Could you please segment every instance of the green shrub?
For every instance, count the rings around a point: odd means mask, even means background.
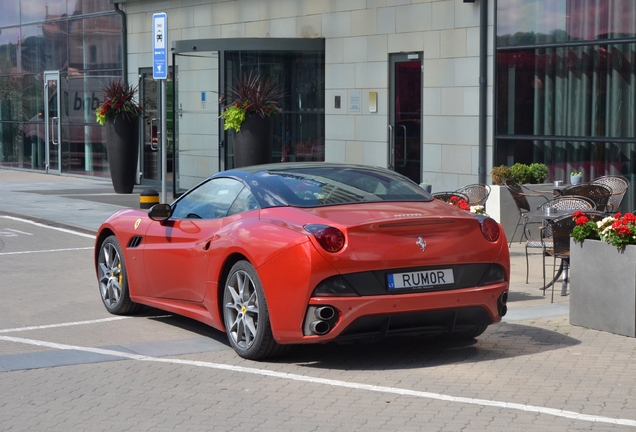
[[[545,164],[541,163],[534,163],[530,164],[529,168],[531,175],[531,179],[530,183],[538,184],[543,183],[547,179],[548,175],[548,170]]]
[[[510,179],[519,184],[525,184],[531,182],[531,175],[530,168],[528,165],[520,163],[515,163],[510,169]]]
[[[500,165],[492,168],[491,173],[492,180],[494,184],[499,185],[504,185],[504,180],[510,177],[510,168],[504,165]]]
[[[491,176],[494,184],[499,185],[503,185],[505,179],[510,179],[519,184],[539,184],[544,182],[548,176],[548,170],[545,164],[541,163],[533,163],[529,165],[519,163],[515,163],[511,168],[504,165],[493,167],[491,171]]]

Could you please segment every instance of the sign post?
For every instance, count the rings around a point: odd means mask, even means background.
[[[167,121],[166,117],[167,113],[166,104],[166,81],[168,73],[167,50],[168,35],[167,16],[165,12],[153,14],[153,78],[161,81],[161,88],[160,92],[161,96],[161,125],[160,129],[161,145],[161,203],[167,203],[167,189],[166,185],[167,169]]]

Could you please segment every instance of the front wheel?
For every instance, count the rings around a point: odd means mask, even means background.
[[[112,314],[121,315],[131,314],[137,312],[143,306],[133,302],[130,298],[126,269],[120,244],[115,236],[108,236],[101,244],[97,264],[97,274],[101,298],[107,310]]]
[[[246,261],[239,261],[231,269],[225,285],[223,302],[224,306],[223,313],[225,326],[229,341],[233,348],[239,356],[252,360],[262,359],[280,354],[282,348],[274,339],[272,334],[267,305],[261,283],[253,266]]]

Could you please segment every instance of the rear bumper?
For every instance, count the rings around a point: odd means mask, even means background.
[[[508,282],[480,287],[473,287],[448,291],[394,295],[347,297],[323,297],[310,299],[309,306],[330,306],[336,310],[336,317],[327,333],[323,335],[304,335],[300,328],[298,333],[285,335],[275,339],[280,343],[319,343],[359,339],[376,340],[387,335],[411,333],[417,334],[455,331],[477,326],[489,325],[501,321],[501,295],[508,292]]]

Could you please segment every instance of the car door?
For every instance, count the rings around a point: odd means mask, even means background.
[[[229,210],[244,186],[240,181],[227,178],[216,178],[203,183],[183,196],[173,206],[173,213],[170,219],[162,222],[156,221],[152,223],[148,230],[145,241],[145,265],[146,275],[155,297],[195,302],[201,302],[205,295],[210,248],[216,233],[223,225],[223,220],[228,214]]]

